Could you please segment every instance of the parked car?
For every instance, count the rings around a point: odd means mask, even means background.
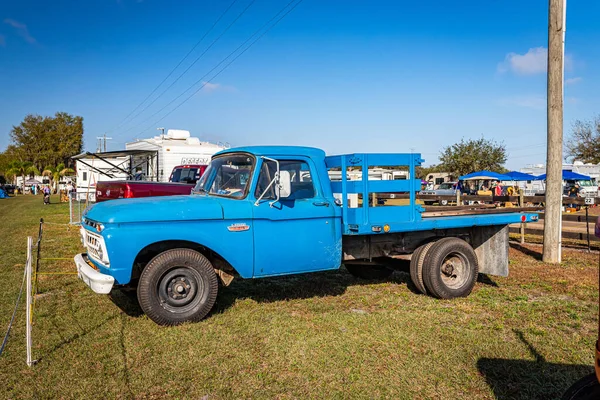
[[[440,184],[437,189],[429,190],[423,190],[418,193],[424,195],[450,196],[456,195],[456,190],[457,182],[445,182]],[[424,203],[426,205],[431,205],[435,203],[435,201],[429,200],[425,200]],[[449,200],[441,200],[439,203],[442,205],[447,205]]]
[[[15,189],[16,189],[15,185],[9,184],[5,185],[4,184],[3,188],[6,192],[6,193],[10,195],[15,193]]]
[[[577,184],[581,187],[579,192],[582,197],[597,197],[599,188],[593,181],[589,180],[565,180],[564,183],[563,195],[567,196],[570,189],[576,184]]]

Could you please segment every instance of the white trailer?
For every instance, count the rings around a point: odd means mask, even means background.
[[[167,182],[174,167],[181,165],[208,165],[213,155],[218,152],[229,147],[226,144],[203,142],[198,138],[190,136],[190,132],[183,130],[173,130],[169,129],[166,134],[147,139],[142,139],[126,144],[126,150],[138,150],[155,151],[157,155],[157,168],[152,175],[156,176],[156,180],[160,182]]]

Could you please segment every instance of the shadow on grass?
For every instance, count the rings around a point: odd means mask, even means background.
[[[387,279],[379,280],[365,280],[353,277],[342,267],[340,270],[269,278],[242,280],[244,279],[234,280],[230,286],[222,289],[217,298],[217,302],[211,314],[221,313],[232,306],[236,301],[249,298],[259,303],[265,303],[281,301],[292,299],[306,299],[318,297],[339,296],[344,294],[349,286],[353,286],[371,284],[381,282],[392,282],[398,284],[406,284],[411,290],[415,290],[408,274],[401,272],[397,272]]]
[[[110,298],[114,304],[118,306],[127,316],[136,318],[141,316],[144,314],[141,308],[137,299],[137,293],[133,290],[121,290],[117,289],[110,292]]]
[[[229,287],[220,287],[216,303],[210,315],[222,312],[229,308],[238,300],[250,298],[260,303],[281,301],[291,299],[306,299],[315,297],[338,296],[343,294],[349,286],[369,284],[389,281],[399,284],[406,284],[410,290],[416,292],[408,274],[400,272],[394,273],[390,278],[382,280],[364,280],[353,277],[343,267],[340,270],[293,275],[289,276],[254,279],[235,278]],[[134,318],[144,315],[136,296],[135,291],[123,290],[113,290],[110,295],[111,300],[127,315]]]
[[[216,303],[211,314],[221,313],[232,306],[238,300],[251,299],[259,303],[264,303],[296,299],[305,299],[318,297],[339,296],[344,294],[349,286],[365,285],[380,282],[391,282],[405,286],[414,293],[420,294],[412,282],[408,273],[410,262],[405,260],[388,260],[385,264],[397,271],[389,278],[381,280],[365,280],[354,277],[347,272],[345,268],[333,271],[311,273],[256,279],[248,279],[236,278],[229,287],[220,287]],[[127,315],[135,318],[141,316],[143,312],[138,302],[135,291],[125,290],[113,290],[110,295],[111,300]],[[499,287],[496,283],[486,275],[480,274],[477,282],[494,287]]]
[[[480,283],[490,286],[495,287],[499,287],[497,283],[493,280],[491,279],[489,275],[483,274],[480,273],[478,276],[477,282]]]
[[[514,331],[520,339],[528,348],[536,360],[519,360],[482,358],[478,360],[477,365],[480,372],[484,377],[498,400],[511,399],[560,399],[565,391],[578,379],[593,372],[593,366],[589,365],[565,364],[547,362],[543,356],[528,342],[520,331]],[[592,347],[590,353],[594,352]]]
[[[514,249],[519,251],[526,255],[531,257],[538,261],[542,261],[542,253],[528,248],[518,243],[513,242],[509,242],[510,247],[514,248]]]
[[[50,356],[54,353],[62,348],[67,345],[72,343],[80,338],[84,337],[90,333],[94,332],[109,322],[117,318],[117,315],[114,315],[90,327],[84,329],[77,323],[78,327],[82,331],[68,337],[65,337],[61,332],[61,328],[54,319],[51,319],[51,324],[52,324],[56,334],[60,337],[61,341],[39,357],[35,361],[35,363],[39,363]]]

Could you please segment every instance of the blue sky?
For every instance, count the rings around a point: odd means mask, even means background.
[[[216,26],[151,99],[155,98],[221,34],[210,50],[145,111],[143,106],[122,122],[190,50],[233,1],[136,0],[42,1],[21,0],[0,5],[0,151],[9,144],[9,130],[29,113],[49,115],[61,110],[84,117],[86,149],[95,150],[95,138],[108,131],[110,151],[123,148],[126,141],[155,135],[157,127],[185,129],[204,140],[229,142],[233,145],[262,144],[297,144],[321,147],[329,153],[356,152],[421,152],[429,165],[436,162],[440,149],[464,138],[484,137],[504,142],[509,152],[509,169],[545,161],[546,115],[545,111],[547,23],[547,0],[432,1],[406,2],[402,1],[304,0],[230,66],[164,119],[159,120],[189,95],[151,116],[192,85],[192,93],[220,69],[202,77],[284,7],[289,0],[237,0]],[[597,23],[600,2],[579,0],[568,3],[565,87],[565,134],[575,119],[589,119],[600,112],[600,83],[597,65],[600,60],[600,27]],[[246,7],[242,16],[223,35],[222,33]]]

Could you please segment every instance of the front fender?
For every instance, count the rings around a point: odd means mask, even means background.
[[[253,243],[252,220],[235,221],[236,224],[246,224],[250,228],[244,231],[231,231],[227,228],[232,225],[232,221],[222,220],[202,220],[198,221],[139,223],[120,224],[113,226],[108,225],[103,233],[110,262],[110,268],[99,266],[103,273],[107,273],[115,278],[117,284],[122,285],[130,282],[135,259],[141,250],[150,245],[158,242],[172,240],[183,240],[197,243],[214,251],[222,257],[244,278],[251,278],[253,274]]]

